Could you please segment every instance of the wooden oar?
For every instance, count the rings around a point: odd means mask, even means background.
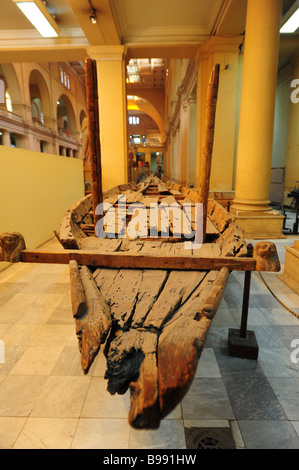
[[[216,64],[212,72],[208,88],[206,113],[205,120],[205,129],[203,145],[203,150],[200,165],[199,193],[198,202],[203,204],[202,208],[203,210],[203,241],[205,241],[206,234],[207,214],[207,210],[209,191],[212,158],[216,112],[216,107],[218,94],[219,80],[220,65]]]
[[[89,58],[85,59],[86,85],[86,97],[88,114],[89,128],[89,141],[91,170],[92,186],[93,210],[94,220],[94,226],[99,219],[101,217],[95,213],[98,205],[103,202],[102,185],[101,153],[100,138],[99,118],[97,78],[96,61]]]

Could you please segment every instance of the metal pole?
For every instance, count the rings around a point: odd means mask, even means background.
[[[251,275],[251,271],[245,271],[245,276],[244,287],[243,296],[242,315],[240,333],[240,337],[242,338],[246,338],[247,323],[248,317],[248,309],[249,305],[250,289]]]

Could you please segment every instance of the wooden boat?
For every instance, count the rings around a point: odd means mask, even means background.
[[[201,168],[201,179],[198,191],[152,177],[136,186],[131,184],[118,186],[105,193],[101,192],[101,173],[96,82],[86,88],[89,113],[90,154],[92,158],[92,192],[70,208],[61,222],[60,233],[56,234],[64,249],[57,252],[27,251],[22,234],[7,232],[0,236],[0,260],[15,262],[69,263],[70,271],[72,307],[83,369],[86,374],[102,346],[107,360],[106,378],[109,392],[123,394],[130,388],[131,404],[128,421],[135,428],[155,429],[183,398],[191,385],[208,332],[221,300],[231,270],[244,270],[247,309],[251,270],[279,270],[274,244],[257,244],[253,251],[253,257],[249,257],[243,233],[228,212],[216,201],[208,199],[208,195],[215,113],[215,92],[218,86],[219,66],[218,73],[214,75],[209,91],[203,164]],[[107,211],[117,215],[118,226],[114,238],[96,236],[98,224],[104,226],[105,216],[105,202]],[[160,216],[152,232],[151,216],[147,213],[152,206],[164,210],[172,205],[177,208],[169,222],[169,234]],[[143,220],[145,233],[137,239],[128,228],[132,224],[133,207],[141,207],[146,216]],[[196,211],[185,212],[185,203],[194,206],[199,202],[202,208],[202,230],[204,244],[198,244]],[[95,62],[88,60],[87,77],[95,77]],[[190,244],[190,235],[195,237],[196,244]],[[97,207],[103,207],[103,214],[97,214]],[[186,218],[189,232],[183,229]]]
[[[108,391],[112,394],[131,391],[131,407],[128,421],[136,428],[157,428],[160,422],[181,400],[191,384],[211,324],[221,300],[229,274],[229,268],[196,270],[172,269],[164,264],[163,268],[149,269],[81,266],[73,259],[70,264],[72,303],[83,369],[87,373],[102,344],[107,361],[107,368],[105,377],[108,381]],[[94,236],[92,198],[89,194],[68,211],[61,224],[59,239],[65,249],[75,249],[104,256],[113,253],[125,262],[129,254],[154,261],[164,257],[194,260],[227,257],[231,259],[247,256],[247,249],[243,234],[227,211],[215,201],[209,199],[206,243],[198,248],[186,248],[185,239],[174,238],[173,227],[170,223],[170,238],[145,238],[131,239],[125,238],[101,239]],[[149,208],[151,204],[176,204],[182,208],[185,203],[192,204],[198,197],[198,191],[183,188],[179,190],[175,184],[166,185],[153,176],[137,187],[130,185],[116,187],[104,194],[104,201],[118,210],[119,195],[127,195],[127,208],[137,202]],[[195,219],[190,222],[194,230]]]

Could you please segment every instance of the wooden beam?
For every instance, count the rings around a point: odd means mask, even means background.
[[[198,196],[198,202],[203,204],[203,240],[205,241],[206,234],[207,214],[207,209],[209,193],[210,179],[212,159],[216,113],[216,107],[218,94],[219,80],[220,65],[217,63],[212,71],[208,89],[205,122],[205,129],[203,150],[202,159],[200,166],[200,176]]]
[[[242,257],[238,258],[230,257],[214,257],[196,258],[189,255],[181,256],[164,256],[151,254],[149,255],[121,253],[123,252],[104,253],[81,250],[45,251],[32,250],[23,250],[21,253],[21,261],[31,263],[41,263],[68,264],[71,260],[75,260],[80,265],[115,268],[159,269],[190,270],[219,270],[224,267],[232,271],[254,271],[256,267],[256,260],[252,258]]]
[[[93,212],[94,216],[94,225],[99,220],[100,216],[95,214],[98,205],[103,202],[102,181],[101,154],[99,118],[98,93],[97,76],[96,61],[89,58],[87,58],[85,62],[86,82],[86,97],[88,114],[89,128],[89,137],[90,159],[91,168],[92,186]]]

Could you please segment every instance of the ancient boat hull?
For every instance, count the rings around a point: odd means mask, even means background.
[[[91,197],[87,196],[73,206],[62,220],[60,234],[55,233],[65,249],[58,251],[27,250],[22,233],[6,232],[0,235],[0,261],[39,263],[68,263],[70,270],[71,299],[83,371],[88,372],[102,346],[107,361],[106,378],[108,392],[123,394],[130,388],[131,400],[129,423],[136,428],[155,429],[183,398],[191,385],[212,321],[217,311],[231,270],[245,270],[244,291],[241,326],[240,331],[230,329],[228,337],[229,350],[240,357],[249,357],[246,330],[251,271],[280,271],[280,265],[274,242],[260,241],[254,247],[246,246],[243,234],[227,211],[215,201],[208,201],[204,244],[198,244],[197,217],[197,191],[178,187],[170,183],[166,186],[157,179],[150,179],[137,187],[123,185],[104,194],[105,210],[94,226],[96,208],[92,206]],[[94,236],[99,224],[99,234],[105,226],[111,236],[111,224],[107,222],[112,213],[112,221],[118,220],[118,237],[108,238]],[[135,220],[133,208],[143,213],[143,218],[138,219],[138,226],[142,226],[143,236],[132,237]],[[175,209],[168,221],[169,234],[165,229],[162,213],[171,207]],[[146,209],[159,207],[161,211],[153,231],[152,214]],[[178,227],[185,225],[184,213],[188,219],[189,231],[179,233]],[[189,208],[194,204],[195,211],[185,211],[185,203]],[[189,235],[194,237],[195,243],[190,241]],[[254,347],[254,359],[258,348]]]
[[[85,266],[71,260],[70,267],[72,304],[83,370],[86,374],[102,345],[107,361],[106,379],[108,392],[123,394],[130,388],[131,404],[128,421],[135,428],[156,429],[163,418],[169,414],[182,399],[191,385],[208,332],[221,300],[230,272],[227,267],[209,270],[183,269],[171,269],[158,263],[156,269],[136,269],[115,266],[111,268]],[[146,239],[110,238],[102,239],[95,237],[92,222],[92,200],[88,195],[69,210],[62,222],[59,237],[64,248],[74,248],[104,255],[112,253],[159,259],[164,256],[182,259],[203,259],[207,257],[246,257],[247,251],[243,234],[223,207],[214,201],[208,201],[207,242],[199,248],[188,247],[183,239],[174,238],[171,229],[169,238]],[[115,188],[104,195],[104,201],[117,209],[120,195],[127,195],[127,207],[136,202],[146,205],[157,203],[195,203],[197,191],[178,189],[173,185],[166,186],[155,179],[136,188],[127,185]]]

